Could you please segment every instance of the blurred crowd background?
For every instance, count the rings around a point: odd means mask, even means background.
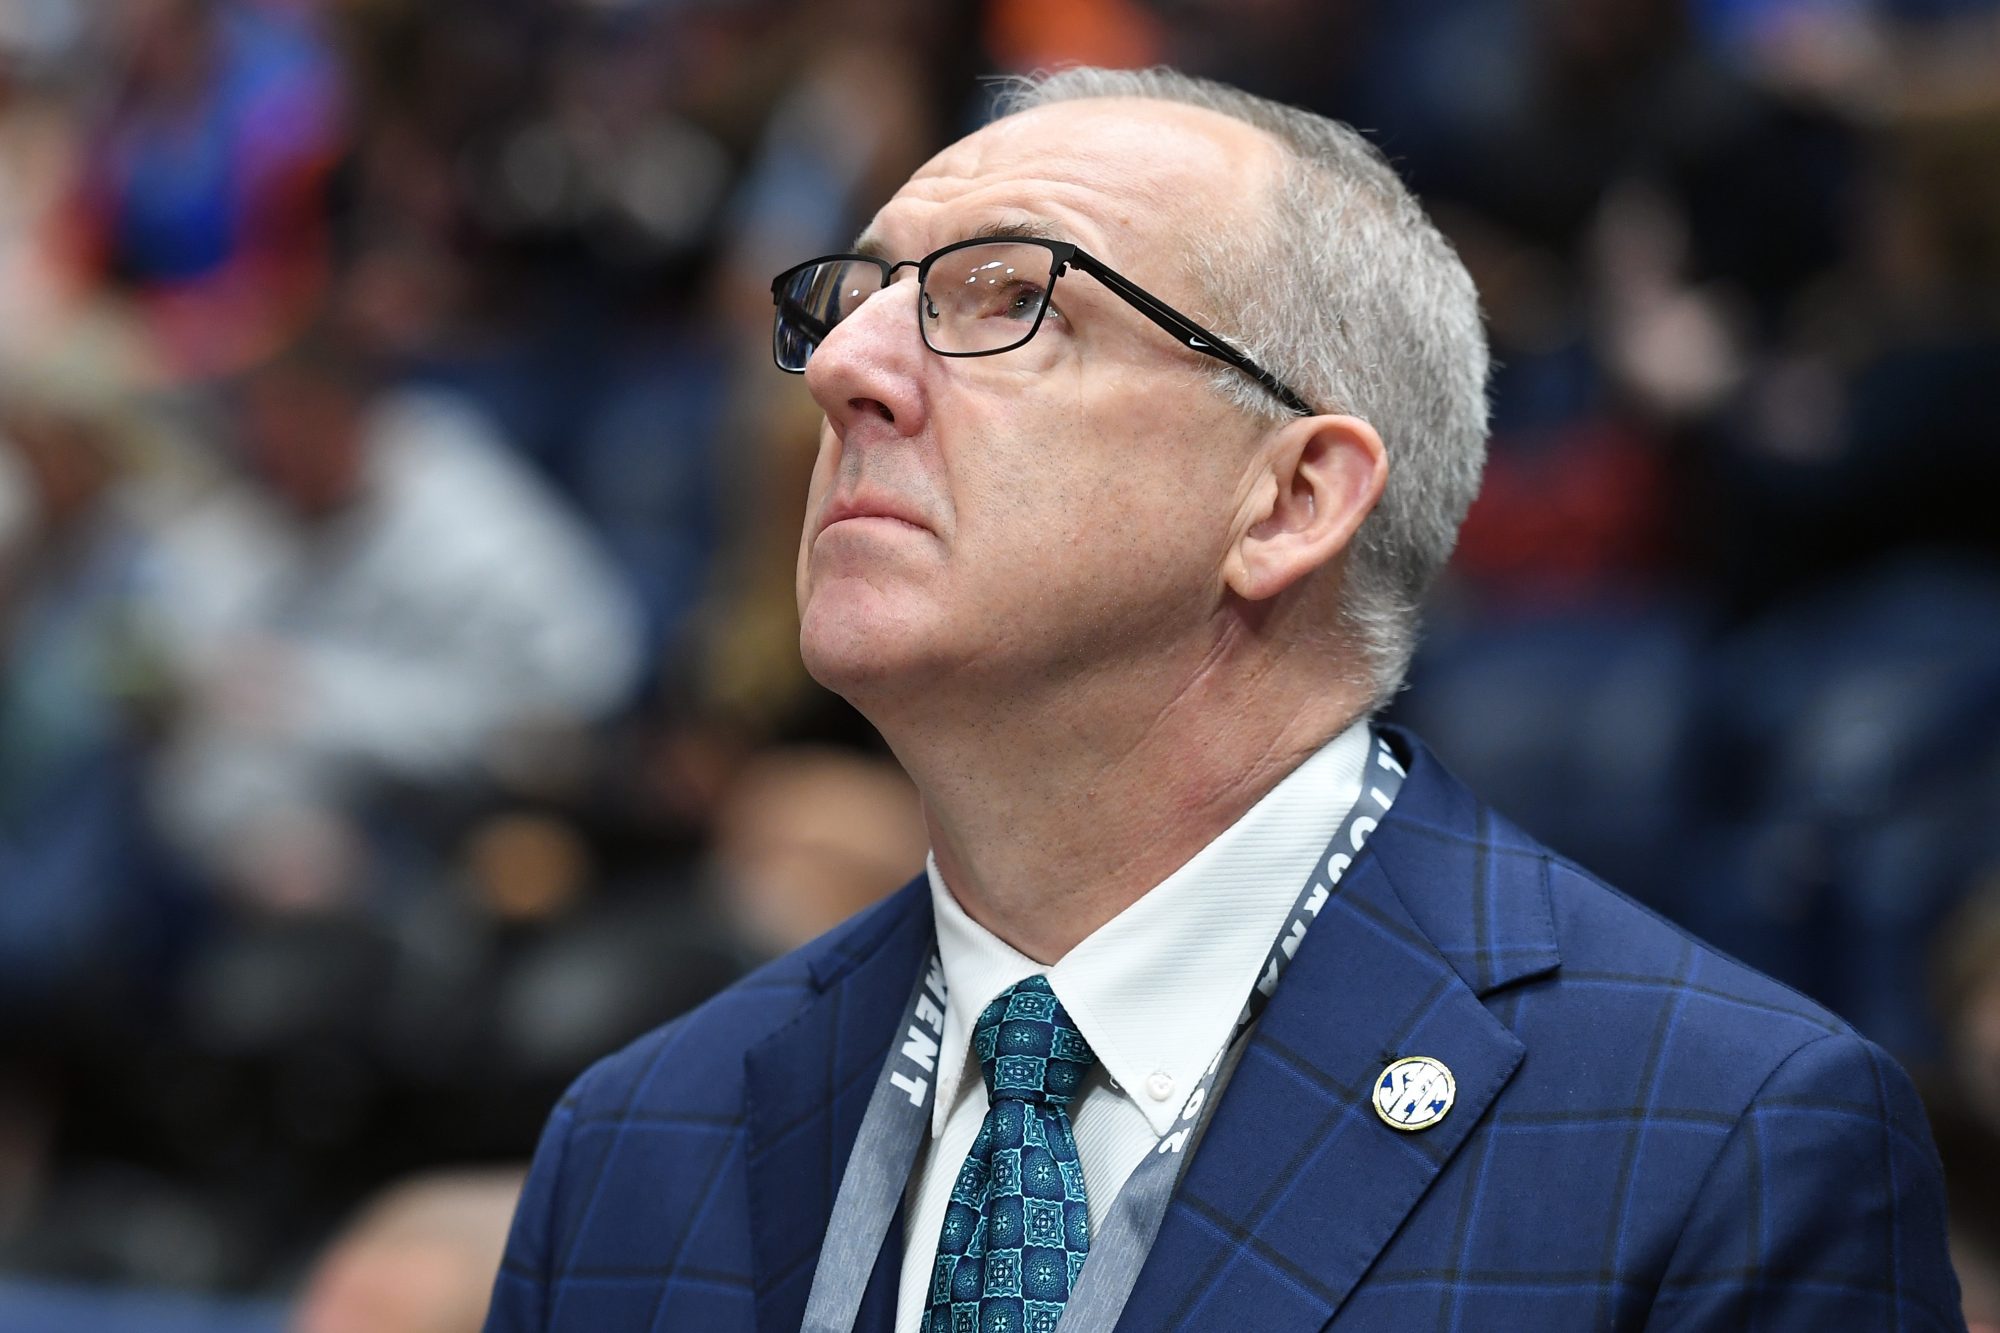
[[[915,165],[987,116],[993,75],[1069,62],[1181,65],[1370,129],[1455,241],[1481,287],[1499,363],[1491,469],[1396,717],[1508,814],[1612,882],[1843,1013],[1919,1073],[1946,1157],[1968,1314],[2000,1322],[2000,5],[1993,0],[0,0],[0,1328],[452,1331],[477,1327],[520,1169],[554,1097],[585,1065],[905,880],[925,848],[912,790],[867,726],[800,669],[790,577],[817,420],[802,386],[769,365],[770,275],[839,248]]]

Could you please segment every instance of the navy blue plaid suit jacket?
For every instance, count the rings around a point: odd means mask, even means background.
[[[1411,774],[1395,805],[1308,935],[1252,1036],[1177,1194],[1119,1328],[1132,1331],[1761,1329],[1831,1331],[1962,1329],[1945,1243],[1942,1178],[1923,1114],[1902,1070],[1830,1013],[1693,940],[1547,851],[1478,803],[1408,736],[1395,735]],[[930,937],[928,893],[921,882],[591,1069],[559,1104],[544,1134],[499,1275],[488,1333],[796,1330],[841,1174]],[[1413,1053],[1442,1059],[1457,1075],[1458,1102],[1435,1128],[1406,1135],[1377,1120],[1369,1090],[1388,1060]],[[873,1272],[859,1327],[890,1330],[902,1241],[899,1219]]]

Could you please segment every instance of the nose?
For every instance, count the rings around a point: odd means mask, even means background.
[[[919,333],[916,310],[920,286],[911,273],[872,295],[828,333],[809,359],[804,376],[811,394],[843,439],[850,427],[876,420],[890,425],[898,436],[911,436],[921,429],[925,414],[925,371],[930,358]]]

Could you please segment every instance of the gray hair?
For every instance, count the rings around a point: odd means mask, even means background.
[[[1001,116],[1072,100],[1133,97],[1191,105],[1238,119],[1270,134],[1284,148],[1286,165],[1255,231],[1230,242],[1194,238],[1193,273],[1225,311],[1223,329],[1240,348],[1324,411],[1348,413],[1368,420],[1385,441],[1391,469],[1383,496],[1357,535],[1345,575],[1338,629],[1358,661],[1375,710],[1399,691],[1416,643],[1421,600],[1456,544],[1458,528],[1477,491],[1486,454],[1488,354],[1474,284],[1454,251],[1375,147],[1345,124],[1169,69],[1123,70],[1077,67],[1005,81],[996,106]],[[1247,410],[1275,421],[1290,415],[1273,395],[1239,372],[1218,365],[1214,385]]]

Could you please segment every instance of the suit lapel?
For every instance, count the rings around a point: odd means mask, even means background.
[[[1481,1003],[1480,995],[1557,965],[1540,863],[1496,849],[1483,810],[1410,739],[1397,737],[1411,767],[1403,792],[1310,931],[1246,1048],[1173,1202],[1119,1327],[1126,1330],[1229,1326],[1267,1330],[1319,1329],[1332,1317],[1512,1076],[1524,1053],[1518,1039]],[[1414,1134],[1391,1129],[1374,1112],[1371,1092],[1388,1062],[1410,1054],[1440,1059],[1456,1076],[1456,1101],[1442,1122]]]
[[[931,939],[929,891],[921,877],[899,893],[842,949],[814,963],[815,994],[788,1024],[746,1053],[747,1162],[758,1329],[763,1333],[793,1333],[800,1325],[833,1203],[869,1099]],[[877,1258],[857,1328],[886,1332],[892,1327],[902,1248],[900,1209]]]

